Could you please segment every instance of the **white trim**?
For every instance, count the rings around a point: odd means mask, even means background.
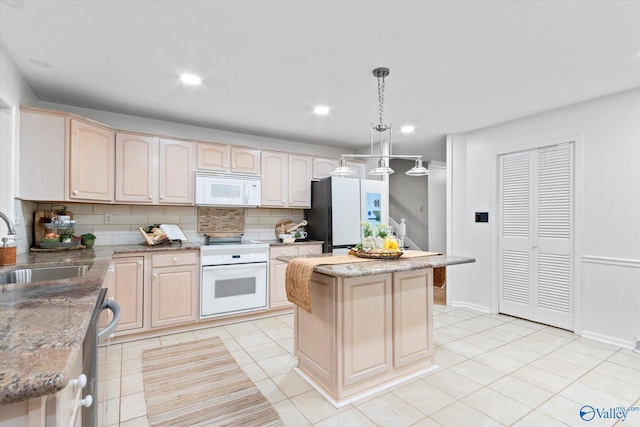
[[[441,368],[435,364],[427,368],[375,388],[356,395],[340,402],[337,402],[322,389],[316,385],[314,381],[305,374],[297,367],[294,368],[295,373],[296,372],[310,385],[330,403],[336,408],[340,408],[359,400],[368,397],[381,391],[387,390],[389,388],[438,369]]]
[[[491,308],[491,307],[484,306],[473,303],[466,302],[460,301],[452,301],[451,306],[455,307],[466,308],[472,309],[483,313],[490,314],[492,313]]]
[[[449,134],[446,137],[446,203],[445,218],[446,234],[445,253],[450,254],[454,253],[453,240],[453,171],[454,167],[453,146],[453,135]],[[446,305],[451,305],[452,302],[450,292],[450,286],[445,286],[445,301]]]
[[[627,267],[636,268],[640,268],[640,259],[628,259],[624,258],[608,257],[589,255],[584,255],[580,258],[583,263],[594,264],[601,264],[606,265]]]
[[[614,345],[619,346],[624,348],[633,349],[634,345],[633,341],[629,341],[590,331],[582,331],[581,336],[585,338],[592,339],[601,342]]]

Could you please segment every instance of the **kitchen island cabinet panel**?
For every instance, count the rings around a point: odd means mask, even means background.
[[[395,273],[393,285],[393,329],[394,343],[393,341],[394,367],[396,368],[425,359],[429,360],[433,352],[433,328],[424,329],[423,325],[428,324],[433,318],[433,269]]]
[[[342,295],[344,343],[343,353],[344,363],[344,385],[349,386],[376,376],[390,372],[392,364],[392,274],[367,276],[343,280]]]
[[[70,123],[69,162],[69,192],[68,199],[72,201],[93,201],[110,202],[114,201],[115,163],[115,134],[111,129],[71,118]]]

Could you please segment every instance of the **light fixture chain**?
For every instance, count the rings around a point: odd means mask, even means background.
[[[379,111],[379,115],[380,123],[382,126],[383,122],[383,114],[384,100],[385,80],[383,75],[382,77],[378,77],[378,89]]]

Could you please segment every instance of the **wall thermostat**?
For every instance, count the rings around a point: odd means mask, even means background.
[[[487,223],[488,221],[488,212],[476,212],[475,215],[475,222],[480,223]]]

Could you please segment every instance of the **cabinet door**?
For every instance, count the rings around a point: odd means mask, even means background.
[[[158,268],[152,270],[151,295],[151,328],[161,327],[196,321],[198,318],[197,301],[199,286],[197,266],[182,266]]]
[[[229,172],[229,159],[230,153],[229,146],[224,145],[201,143],[197,143],[197,168],[203,170],[225,172]]]
[[[20,174],[18,196],[26,200],[65,200],[65,173],[67,162],[65,157],[68,125],[68,115],[46,111],[34,110],[21,108],[20,115]],[[46,179],[40,172],[46,170]],[[5,163],[3,167],[9,167]]]
[[[159,188],[159,203],[164,204],[194,204],[194,153],[195,151],[193,142],[161,139],[160,145]]]
[[[121,318],[118,326],[116,332],[143,328],[143,285],[144,257],[124,257],[122,258],[113,258],[112,262],[114,269],[114,275],[113,286],[108,290],[109,298],[114,298],[116,302],[120,305],[122,312]]]
[[[294,305],[288,301],[286,293],[286,284],[285,280],[287,263],[274,259],[279,256],[297,256],[299,252],[299,245],[289,245],[285,246],[270,247],[269,280],[269,307],[273,308],[288,307]]]
[[[394,367],[397,368],[430,358],[433,353],[433,328],[428,326],[433,320],[433,269],[418,270],[394,273],[393,278],[393,337]]]
[[[120,202],[153,203],[156,199],[157,190],[156,186],[158,163],[158,138],[154,137],[131,134],[120,133],[116,134],[116,192],[115,199]]]
[[[287,175],[288,167],[288,158],[286,153],[272,152],[262,152],[261,197],[261,206],[280,207],[286,207],[288,199],[287,187],[288,185]]]
[[[288,157],[288,206],[298,208],[311,208],[311,189],[312,167],[312,157],[289,154]]]
[[[391,334],[392,322],[392,274],[381,274],[379,275],[344,279],[343,291],[344,369],[344,382],[345,386],[351,385],[378,375],[382,375],[392,370],[392,338]]]
[[[230,147],[231,165],[230,172],[238,173],[258,175],[260,174],[261,160],[261,154],[260,150],[254,150],[246,148],[236,147]]]
[[[115,140],[113,131],[93,124],[71,119],[70,124],[71,132],[69,148],[69,200],[83,200],[106,201],[110,202],[114,200],[115,150]]]
[[[312,178],[315,180],[319,180],[331,176],[330,173],[332,171],[338,166],[339,160],[335,159],[313,157],[313,173]]]

